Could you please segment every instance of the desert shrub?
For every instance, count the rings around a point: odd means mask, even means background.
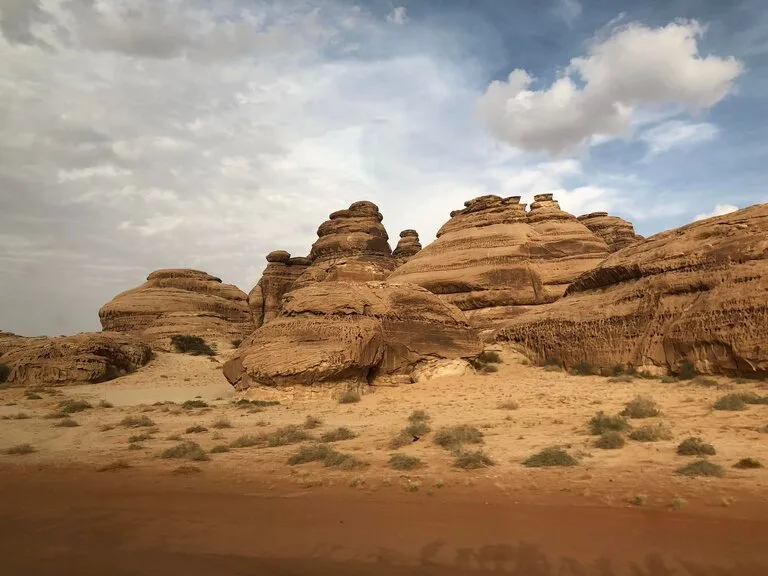
[[[31,417],[29,415],[23,412],[20,412],[15,414],[4,416],[1,418],[4,420],[23,420],[28,419]]]
[[[233,339],[231,342],[232,347],[236,349],[239,348],[242,343],[242,340],[240,339]]]
[[[214,422],[211,426],[215,429],[225,429],[232,428],[232,425],[229,420],[224,417],[221,417]]]
[[[662,440],[670,440],[672,437],[672,433],[667,427],[662,424],[654,424],[652,425],[646,425],[631,431],[628,437],[632,440],[642,442],[652,442]]]
[[[311,462],[322,462],[325,467],[338,468],[338,469],[349,470],[364,467],[365,464],[350,455],[339,452],[324,444],[315,444],[301,446],[298,451],[288,459],[288,465],[294,465],[303,464]]]
[[[92,408],[91,404],[87,401],[81,400],[68,399],[59,403],[59,411],[65,414],[69,414],[78,413],[88,409]]]
[[[619,414],[629,418],[640,419],[658,416],[660,413],[658,406],[655,401],[651,398],[643,396],[636,396],[633,400],[626,404],[624,410]]]
[[[428,422],[431,418],[426,411],[422,410],[414,410],[408,417],[409,422],[413,423]]]
[[[678,469],[676,473],[683,475],[693,477],[699,476],[712,477],[721,477],[725,476],[725,471],[720,465],[704,460],[698,460]]]
[[[595,443],[595,447],[603,449],[619,449],[625,446],[625,439],[621,433],[614,431],[606,431],[599,437]]]
[[[165,459],[187,459],[195,461],[204,461],[209,460],[209,457],[197,442],[186,441],[171,447],[162,452],[161,457]]]
[[[665,375],[660,378],[662,383],[673,383],[678,381],[678,380],[675,376]]]
[[[63,427],[67,428],[78,427],[79,425],[76,421],[70,418],[66,418],[61,420],[54,425],[57,427]]]
[[[52,412],[45,415],[44,418],[47,419],[60,419],[69,417],[69,415],[65,413],[60,411],[55,411],[57,412]]]
[[[590,363],[585,361],[581,361],[571,367],[570,372],[575,375],[580,375],[584,376],[593,375],[599,374],[599,369]]]
[[[519,409],[519,404],[515,401],[512,400],[508,400],[503,402],[498,405],[498,409],[511,410],[515,410]]]
[[[129,463],[124,460],[120,459],[115,461],[111,463],[98,468],[98,472],[116,471],[121,470],[128,469],[132,467]]]
[[[182,475],[180,476],[196,474],[202,471],[199,467],[190,465],[184,465],[173,469],[171,472],[174,475]]]
[[[422,437],[431,432],[431,427],[424,421],[420,422],[416,422],[409,424],[405,429],[404,427],[403,432],[417,439]]]
[[[209,431],[207,430],[209,429],[204,426],[197,424],[187,428],[185,431],[186,434],[197,433],[203,433]]]
[[[346,390],[339,395],[338,400],[339,404],[348,404],[360,402],[361,398],[359,391],[351,388]]]
[[[232,448],[245,448],[254,446],[261,445],[260,436],[254,435],[243,435],[232,441],[229,445]]]
[[[696,377],[699,374],[694,365],[690,360],[686,360],[680,367],[677,374],[678,379],[683,380],[690,380]]]
[[[403,454],[392,454],[389,460],[390,467],[396,470],[411,470],[422,467],[423,463],[419,458]]]
[[[202,355],[213,356],[217,353],[207,344],[203,338],[197,336],[185,335],[175,335],[171,337],[171,342],[177,352],[194,355]]]
[[[599,411],[589,422],[590,433],[594,435],[600,435],[607,431],[618,431],[618,432],[626,430],[629,426],[627,419],[622,416],[608,416],[603,411]]]
[[[9,366],[5,364],[0,364],[0,384],[6,383],[10,375],[11,370]]]
[[[29,454],[35,452],[34,447],[27,443],[16,445],[5,450],[5,453],[9,455],[22,455]]]
[[[763,465],[758,460],[751,458],[744,458],[739,460],[735,465],[734,463],[734,468],[741,469],[756,469],[763,468]]]
[[[124,427],[134,428],[141,427],[150,427],[155,425],[154,421],[146,415],[140,416],[126,416],[119,424]]]
[[[609,382],[618,383],[630,383],[634,381],[634,376],[625,374],[623,375],[614,376],[608,379]]]
[[[205,408],[210,406],[204,401],[199,399],[195,399],[191,400],[188,400],[182,403],[181,407],[184,409],[192,409]]]
[[[334,468],[342,470],[353,470],[363,468],[369,465],[364,462],[349,454],[333,451],[328,457],[324,459],[323,464],[325,467]]]
[[[352,439],[357,436],[354,432],[345,427],[340,427],[333,430],[328,431],[321,435],[321,442],[334,442]]]
[[[304,428],[310,430],[308,429],[313,429],[317,428],[322,424],[322,420],[316,417],[310,415],[305,418]]]
[[[714,410],[729,411],[739,411],[746,410],[746,404],[739,394],[728,394],[718,399],[713,405]]]
[[[756,405],[768,405],[768,396],[761,396],[753,392],[743,392],[737,394],[740,398],[745,404]]]
[[[626,370],[624,366],[620,364],[615,364],[611,369],[611,375],[614,376],[618,376],[625,375]]]
[[[497,364],[502,363],[502,359],[498,352],[489,350],[485,350],[476,359],[476,360],[485,364]]]
[[[719,383],[715,380],[711,378],[702,376],[697,376],[691,381],[696,385],[704,387],[710,387],[708,388],[718,387]]]
[[[133,435],[129,437],[129,443],[135,443],[150,440],[154,438],[152,434],[148,432],[145,432],[137,435]]]
[[[569,467],[578,464],[578,461],[564,450],[558,447],[549,447],[531,456],[522,462],[523,466],[530,467]]]
[[[502,359],[498,353],[494,351],[484,351],[479,355],[470,361],[470,363],[474,369],[481,373],[493,373],[498,371],[498,367],[495,365],[502,363]]]
[[[40,395],[34,392],[27,391],[25,394],[26,399],[29,400],[40,400],[44,398]]]
[[[450,427],[444,427],[437,431],[434,438],[435,443],[445,449],[454,451],[459,449],[465,444],[479,444],[483,442],[483,433],[476,428],[468,425],[459,425]]]
[[[230,447],[235,448],[242,448],[254,446],[265,447],[276,447],[298,443],[310,439],[309,434],[298,426],[290,425],[278,429],[272,432],[255,435],[246,435],[242,436],[230,443]]]
[[[700,437],[689,437],[679,444],[677,448],[677,454],[682,455],[694,455],[698,456],[705,455],[716,455],[716,450],[712,445],[704,442]]]
[[[418,439],[404,430],[401,430],[396,436],[391,439],[388,445],[390,449],[395,450],[403,447],[412,443]]]
[[[563,369],[560,365],[556,364],[547,364],[543,366],[543,369],[548,372],[561,372],[564,370]]]
[[[230,447],[226,445],[222,444],[213,447],[210,451],[211,454],[225,453],[230,451]]]
[[[455,468],[468,469],[476,469],[494,466],[495,462],[486,454],[481,450],[470,452],[462,452],[458,453],[454,461],[453,465]]]

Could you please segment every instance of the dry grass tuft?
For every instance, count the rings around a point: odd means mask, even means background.
[[[4,452],[9,455],[24,455],[29,454],[35,452],[34,447],[27,443],[11,446]]]
[[[347,440],[356,438],[357,436],[354,432],[349,429],[345,427],[340,427],[333,430],[327,432],[321,435],[321,442],[335,442]]]
[[[751,458],[743,458],[738,461],[733,467],[739,469],[756,469],[763,468],[763,465],[758,460]]]
[[[209,460],[209,457],[197,442],[186,441],[169,448],[162,452],[161,457],[165,459],[187,459],[195,461],[205,461]]]
[[[124,427],[132,428],[143,427],[150,427],[155,425],[154,421],[146,415],[140,416],[127,416],[118,424]]]
[[[304,428],[308,430],[315,429],[322,425],[322,421],[321,419],[311,415],[308,415],[305,420]]]
[[[685,456],[693,455],[697,456],[706,455],[716,455],[716,450],[712,445],[704,442],[700,437],[689,437],[679,444],[677,448],[677,455],[687,455]]]
[[[659,415],[660,411],[656,402],[652,398],[644,396],[636,396],[633,400],[626,404],[624,409],[619,415],[635,419],[640,419],[654,417]]]
[[[186,427],[185,434],[199,433],[203,433],[208,431],[208,428],[204,426],[197,424],[194,425],[187,428]]]
[[[99,468],[98,469],[99,472],[109,472],[122,470],[131,468],[132,467],[129,463],[124,460],[120,459]]]
[[[558,447],[551,447],[545,449],[523,461],[522,464],[527,467],[568,467],[578,465],[578,461],[564,450]]]
[[[625,447],[625,439],[621,433],[614,431],[606,431],[599,437],[595,443],[595,447],[603,449],[619,449]]]
[[[672,431],[664,425],[659,423],[660,424],[646,425],[631,431],[628,437],[632,440],[642,442],[653,442],[663,440],[668,440],[672,439]]]
[[[456,451],[461,449],[464,444],[482,444],[484,434],[476,428],[468,425],[458,425],[450,427],[443,427],[435,433],[434,442],[438,445],[447,450]]]
[[[706,477],[725,477],[725,470],[719,465],[713,463],[706,460],[697,460],[677,470],[678,474],[691,477],[697,477],[701,476]]]
[[[591,435],[600,435],[608,431],[615,431],[620,432],[626,430],[629,426],[627,419],[622,416],[608,416],[603,411],[599,411],[589,422],[589,427]]]
[[[399,453],[390,456],[389,463],[390,467],[396,470],[411,470],[423,467],[423,463],[419,458]]]
[[[494,466],[495,462],[486,454],[481,450],[470,452],[460,452],[457,456],[453,464],[453,467],[467,470],[484,468]]]

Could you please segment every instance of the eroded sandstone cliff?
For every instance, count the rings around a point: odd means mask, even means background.
[[[400,239],[397,246],[393,252],[393,254],[399,266],[403,264],[416,254],[422,249],[419,238],[418,232],[416,230],[408,229],[400,232]]]
[[[273,251],[267,255],[267,265],[260,280],[248,295],[248,302],[253,316],[255,328],[259,327],[275,318],[280,313],[282,297],[293,288],[295,282],[307,268],[311,262],[307,257],[292,257],[287,251]]]
[[[619,217],[609,215],[607,212],[594,212],[577,217],[578,220],[593,232],[604,240],[608,246],[611,252],[617,251],[643,239],[643,236],[636,234],[632,223]]]

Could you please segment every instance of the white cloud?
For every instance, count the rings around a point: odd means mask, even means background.
[[[405,7],[401,6],[399,7],[395,7],[391,13],[387,17],[387,21],[400,25],[405,24],[409,19],[407,15],[407,11]]]
[[[552,11],[556,16],[566,22],[569,27],[581,16],[583,10],[582,6],[578,0],[556,0],[556,4]]]
[[[663,123],[645,131],[639,138],[647,144],[649,156],[669,151],[674,148],[689,147],[715,139],[719,133],[718,128],[711,123],[689,123],[675,120]]]
[[[694,217],[693,221],[699,221],[714,217],[721,216],[737,211],[739,207],[729,204],[717,204],[714,208],[712,212],[708,213],[699,214]]]
[[[700,56],[697,41],[705,30],[696,21],[682,21],[655,29],[634,23],[614,29],[607,38],[596,38],[590,46],[586,56],[573,58],[564,73],[548,89],[531,89],[536,80],[524,70],[515,69],[506,81],[494,81],[478,101],[478,110],[481,120],[496,138],[528,151],[545,151],[555,155],[573,151],[597,136],[628,136],[634,115],[645,106],[678,105],[693,113],[712,107],[732,91],[734,81],[743,71],[743,64],[732,57]]]

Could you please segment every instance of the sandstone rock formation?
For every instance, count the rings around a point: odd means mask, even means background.
[[[393,252],[393,255],[399,265],[403,264],[422,249],[419,239],[418,231],[409,229],[401,232],[400,235],[400,239],[397,246]]]
[[[593,232],[604,240],[608,246],[611,252],[617,251],[643,239],[643,236],[637,235],[631,222],[615,216],[611,216],[606,212],[594,212],[577,217],[578,220]]]
[[[385,279],[397,265],[388,242],[388,235],[382,223],[383,218],[376,205],[368,201],[360,201],[352,204],[348,209],[335,212],[318,229],[318,240],[313,244],[310,255],[311,264],[295,282],[294,288],[304,287],[316,282],[337,281],[349,281],[360,282]]]
[[[567,286],[582,273],[593,268],[606,258],[609,254],[607,244],[571,215],[561,210],[551,194],[536,195],[528,213],[518,197],[502,198],[494,195],[484,196],[465,202],[465,209],[451,212],[451,218],[437,233],[438,238],[397,269],[386,281],[414,283],[424,287],[465,312],[471,324],[479,328],[489,328],[508,318],[524,311],[525,307],[551,302],[562,296]]]
[[[71,336],[51,338],[26,338],[16,337],[12,347],[0,355],[0,363],[9,366],[11,370],[6,385],[13,386],[24,386],[44,384],[53,386],[102,382],[110,380],[131,372],[150,361],[151,355],[150,347],[133,336],[116,333],[103,332],[99,333],[84,333]]]
[[[240,389],[249,387],[253,383],[271,386],[352,380],[365,382],[393,375],[409,375],[420,362],[436,359],[474,358],[482,351],[481,342],[460,311],[426,290],[412,285],[386,284],[382,282],[324,282],[291,291],[284,297],[281,315],[258,329],[244,342],[224,368],[224,374],[231,383]]]
[[[616,365],[633,366],[642,370],[677,373],[688,361],[701,373],[768,375],[768,214],[768,204],[762,204],[658,234],[614,253],[599,266],[581,276],[568,287],[566,297],[550,305],[532,309],[510,320],[497,336],[499,340],[513,343],[538,361],[554,359],[569,367],[584,361],[607,371]]]
[[[280,313],[282,297],[293,288],[295,281],[307,268],[311,262],[308,258],[300,257],[292,258],[287,251],[274,251],[267,255],[268,263],[259,282],[251,291],[248,296],[248,302],[253,316],[255,329],[275,318]]]
[[[165,269],[151,273],[143,285],[120,294],[98,311],[104,331],[126,332],[139,336],[159,349],[170,349],[170,338],[174,335],[192,335],[201,337],[210,342],[229,342],[233,339],[242,339],[252,332],[254,328],[246,294],[233,285],[225,284],[219,279],[201,271],[185,269]]]

